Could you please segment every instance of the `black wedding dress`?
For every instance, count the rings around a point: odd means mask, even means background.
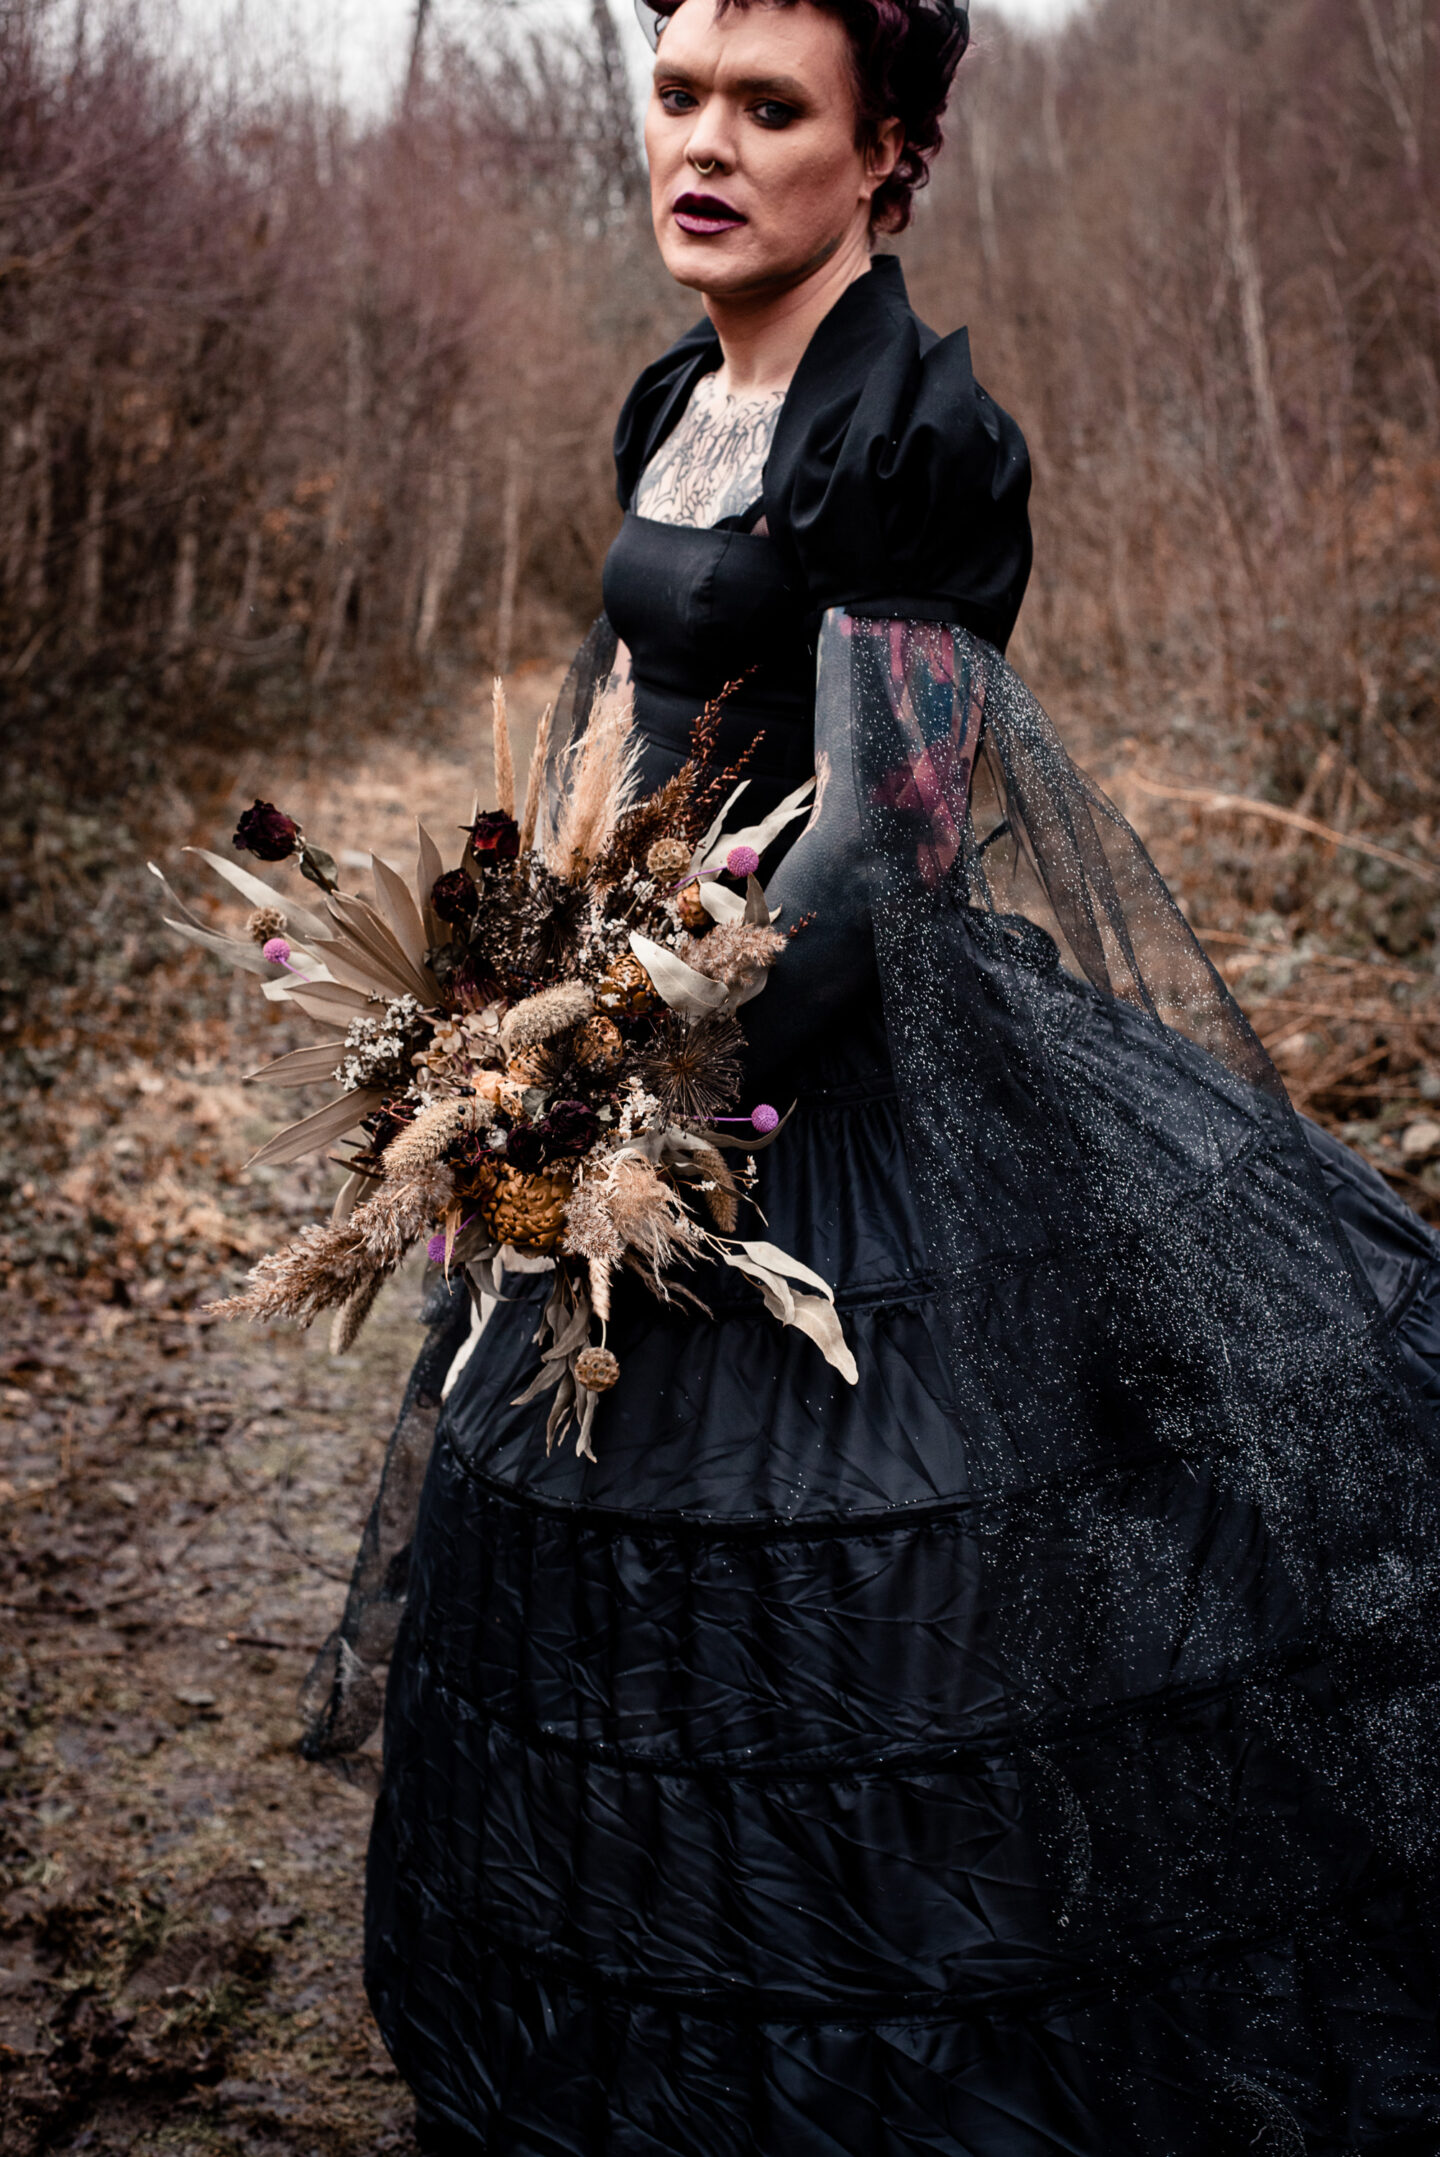
[[[699,705],[737,675],[717,755],[762,732],[747,817],[822,767],[822,808],[772,879],[772,896],[816,915],[747,1017],[756,1090],[795,1113],[758,1161],[766,1234],[832,1281],[860,1375],[853,1387],[726,1270],[693,1280],[713,1319],[620,1293],[610,1333],[623,1377],[598,1410],[594,1463],[542,1443],[548,1401],[513,1406],[533,1371],[542,1279],[515,1277],[442,1407],[436,1395],[469,1316],[443,1311],[416,1376],[350,1616],[331,1660],[330,1750],[355,1739],[369,1694],[359,1673],[398,1614],[369,1874],[367,1976],[376,2016],[436,2148],[511,2157],[1211,2157],[1243,2152],[1440,2152],[1435,1906],[1440,1246],[1368,1169],[1300,1122],[1127,829],[1077,772],[1000,657],[1028,572],[1024,444],[972,381],[963,338],[938,342],[914,321],[896,265],[879,261],[822,324],[788,394],[765,475],[763,514],[702,532],[627,519],[606,566],[606,613],[568,687],[566,725],[579,728],[619,632],[631,654],[647,783],[677,767]],[[719,349],[702,327],[640,378],[617,437],[622,503]],[[404,1492],[426,1468],[412,1546]]]

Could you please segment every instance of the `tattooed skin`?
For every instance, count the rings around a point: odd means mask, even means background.
[[[752,397],[728,396],[719,389],[716,374],[700,377],[683,417],[644,470],[634,501],[635,513],[653,521],[704,528],[748,510],[760,500],[762,474],[784,398],[783,391]]]

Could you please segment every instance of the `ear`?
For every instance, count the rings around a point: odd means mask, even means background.
[[[890,118],[879,123],[872,143],[867,147],[864,157],[864,174],[867,194],[871,196],[894,172],[903,147],[903,124],[898,118]]]

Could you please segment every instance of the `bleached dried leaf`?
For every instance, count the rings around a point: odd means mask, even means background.
[[[341,1039],[311,1045],[289,1053],[246,1075],[243,1084],[268,1083],[283,1087],[296,1087],[333,1079],[336,1067],[345,1054],[347,1044]]]
[[[667,1005],[688,1019],[698,1019],[721,1008],[728,998],[725,985],[699,973],[675,954],[637,932],[632,932],[629,939],[631,949],[648,973],[656,991]]]
[[[424,921],[429,947],[434,948],[444,941],[447,931],[434,914],[430,898],[434,884],[444,872],[443,859],[437,844],[422,822],[417,818],[417,859],[415,875],[415,895]]]
[[[330,933],[325,921],[303,905],[292,900],[257,876],[223,857],[199,847],[187,847],[183,850],[201,859],[254,906],[280,905],[291,928],[303,936],[327,941]]]
[[[245,1167],[288,1164],[344,1135],[382,1105],[386,1095],[378,1089],[362,1089],[342,1095],[319,1110],[282,1130],[250,1158]]]
[[[376,855],[371,856],[378,911],[383,916],[405,956],[421,978],[426,978],[425,960],[428,941],[421,914],[403,877]]]
[[[814,789],[815,782],[812,776],[790,793],[765,817],[754,825],[728,833],[714,826],[703,842],[696,868],[700,872],[722,868],[727,855],[735,846],[748,845],[758,854],[763,854],[766,848],[789,824],[808,812],[809,799]]]

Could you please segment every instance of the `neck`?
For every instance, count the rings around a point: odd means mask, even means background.
[[[856,229],[821,263],[788,286],[738,294],[702,294],[705,308],[718,336],[724,357],[717,384],[725,394],[754,396],[785,390],[816,328],[850,284],[868,272],[870,263],[869,226]]]

